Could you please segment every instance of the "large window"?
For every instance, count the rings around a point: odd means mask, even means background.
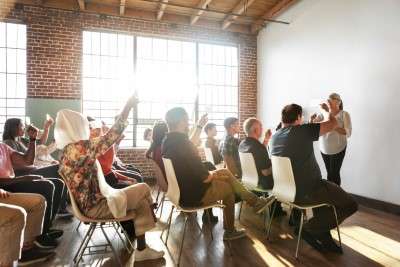
[[[238,116],[238,67],[237,60],[238,54],[237,47],[206,44],[148,37],[133,36],[109,33],[91,32],[83,32],[83,109],[86,114],[103,120],[108,124],[112,124],[113,118],[129,95],[136,91],[139,97],[138,112],[131,115],[129,128],[125,133],[126,137],[122,146],[149,146],[143,139],[143,133],[146,127],[151,128],[155,121],[162,119],[169,108],[176,106],[184,107],[189,114],[192,122],[201,114],[208,113],[209,119],[217,124],[221,136],[223,119],[228,116]]]
[[[0,22],[0,134],[2,134],[4,128],[4,124],[7,118],[16,117],[23,119],[25,118],[26,81],[26,26],[21,24],[8,23]]]

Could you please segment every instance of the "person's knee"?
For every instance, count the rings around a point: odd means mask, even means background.
[[[0,227],[4,227],[11,226],[20,230],[21,232],[24,227],[26,222],[26,218],[27,214],[25,210],[21,207],[13,205],[11,205],[6,207],[0,206],[0,211],[2,215],[0,221]]]
[[[33,195],[31,199],[30,199],[32,210],[41,211],[41,210],[45,210],[46,206],[46,201],[44,197],[38,194],[34,194],[36,195]]]
[[[149,193],[151,192],[151,188],[145,183],[139,183],[135,185],[138,189],[144,192],[148,192]]]

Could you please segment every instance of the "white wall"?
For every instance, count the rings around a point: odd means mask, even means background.
[[[275,125],[279,121],[281,108],[286,104],[293,102],[300,104],[310,110],[312,99],[325,99],[333,90],[341,95],[344,101],[345,110],[349,111],[353,122],[353,135],[349,141],[347,153],[342,170],[342,185],[348,192],[393,203],[400,204],[400,39],[400,0],[302,0],[282,15],[279,19],[290,21],[291,25],[270,24],[260,32],[258,39],[258,114],[267,126]],[[323,173],[325,169],[316,145],[316,151]]]

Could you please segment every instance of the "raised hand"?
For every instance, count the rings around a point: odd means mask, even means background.
[[[198,122],[198,126],[203,127],[205,126],[208,121],[208,115],[207,113],[203,115],[202,115]]]
[[[326,110],[324,111],[329,112],[329,108],[327,104],[325,103],[321,103],[323,104],[320,104],[321,109]]]

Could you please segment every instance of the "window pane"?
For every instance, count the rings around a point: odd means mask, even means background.
[[[6,62],[7,62],[6,59],[6,48],[0,48],[0,72],[6,72],[6,67],[7,69]]]
[[[7,72],[12,73],[16,73],[17,69],[16,68],[16,63],[17,59],[16,57],[17,53],[15,52],[18,50],[14,49],[7,49]]]
[[[6,23],[2,22],[0,22],[0,47],[5,47],[6,45]]]
[[[208,113],[209,121],[217,124],[218,137],[221,139],[224,133],[223,121],[226,117],[231,116],[238,117],[238,107],[237,88],[238,84],[237,73],[237,67],[232,67],[232,65],[236,66],[237,60],[232,60],[237,57],[237,49],[234,47],[218,45],[204,44],[199,44],[199,113]]]
[[[15,51],[17,51],[17,55],[16,62],[17,66],[16,66],[18,74],[19,73],[26,73],[26,50],[23,50],[19,49]]]
[[[121,34],[88,32],[83,32],[84,40],[83,65],[83,93],[83,111],[84,113],[104,122],[111,126],[114,121],[114,118],[118,113],[126,100],[133,92],[132,82],[133,72],[133,37]],[[131,113],[131,124],[127,127],[132,130],[125,132],[126,138],[122,143],[133,147],[133,122]]]
[[[7,34],[6,38],[7,42],[7,47],[12,48],[17,48],[17,24],[10,23],[6,23],[6,30]]]

